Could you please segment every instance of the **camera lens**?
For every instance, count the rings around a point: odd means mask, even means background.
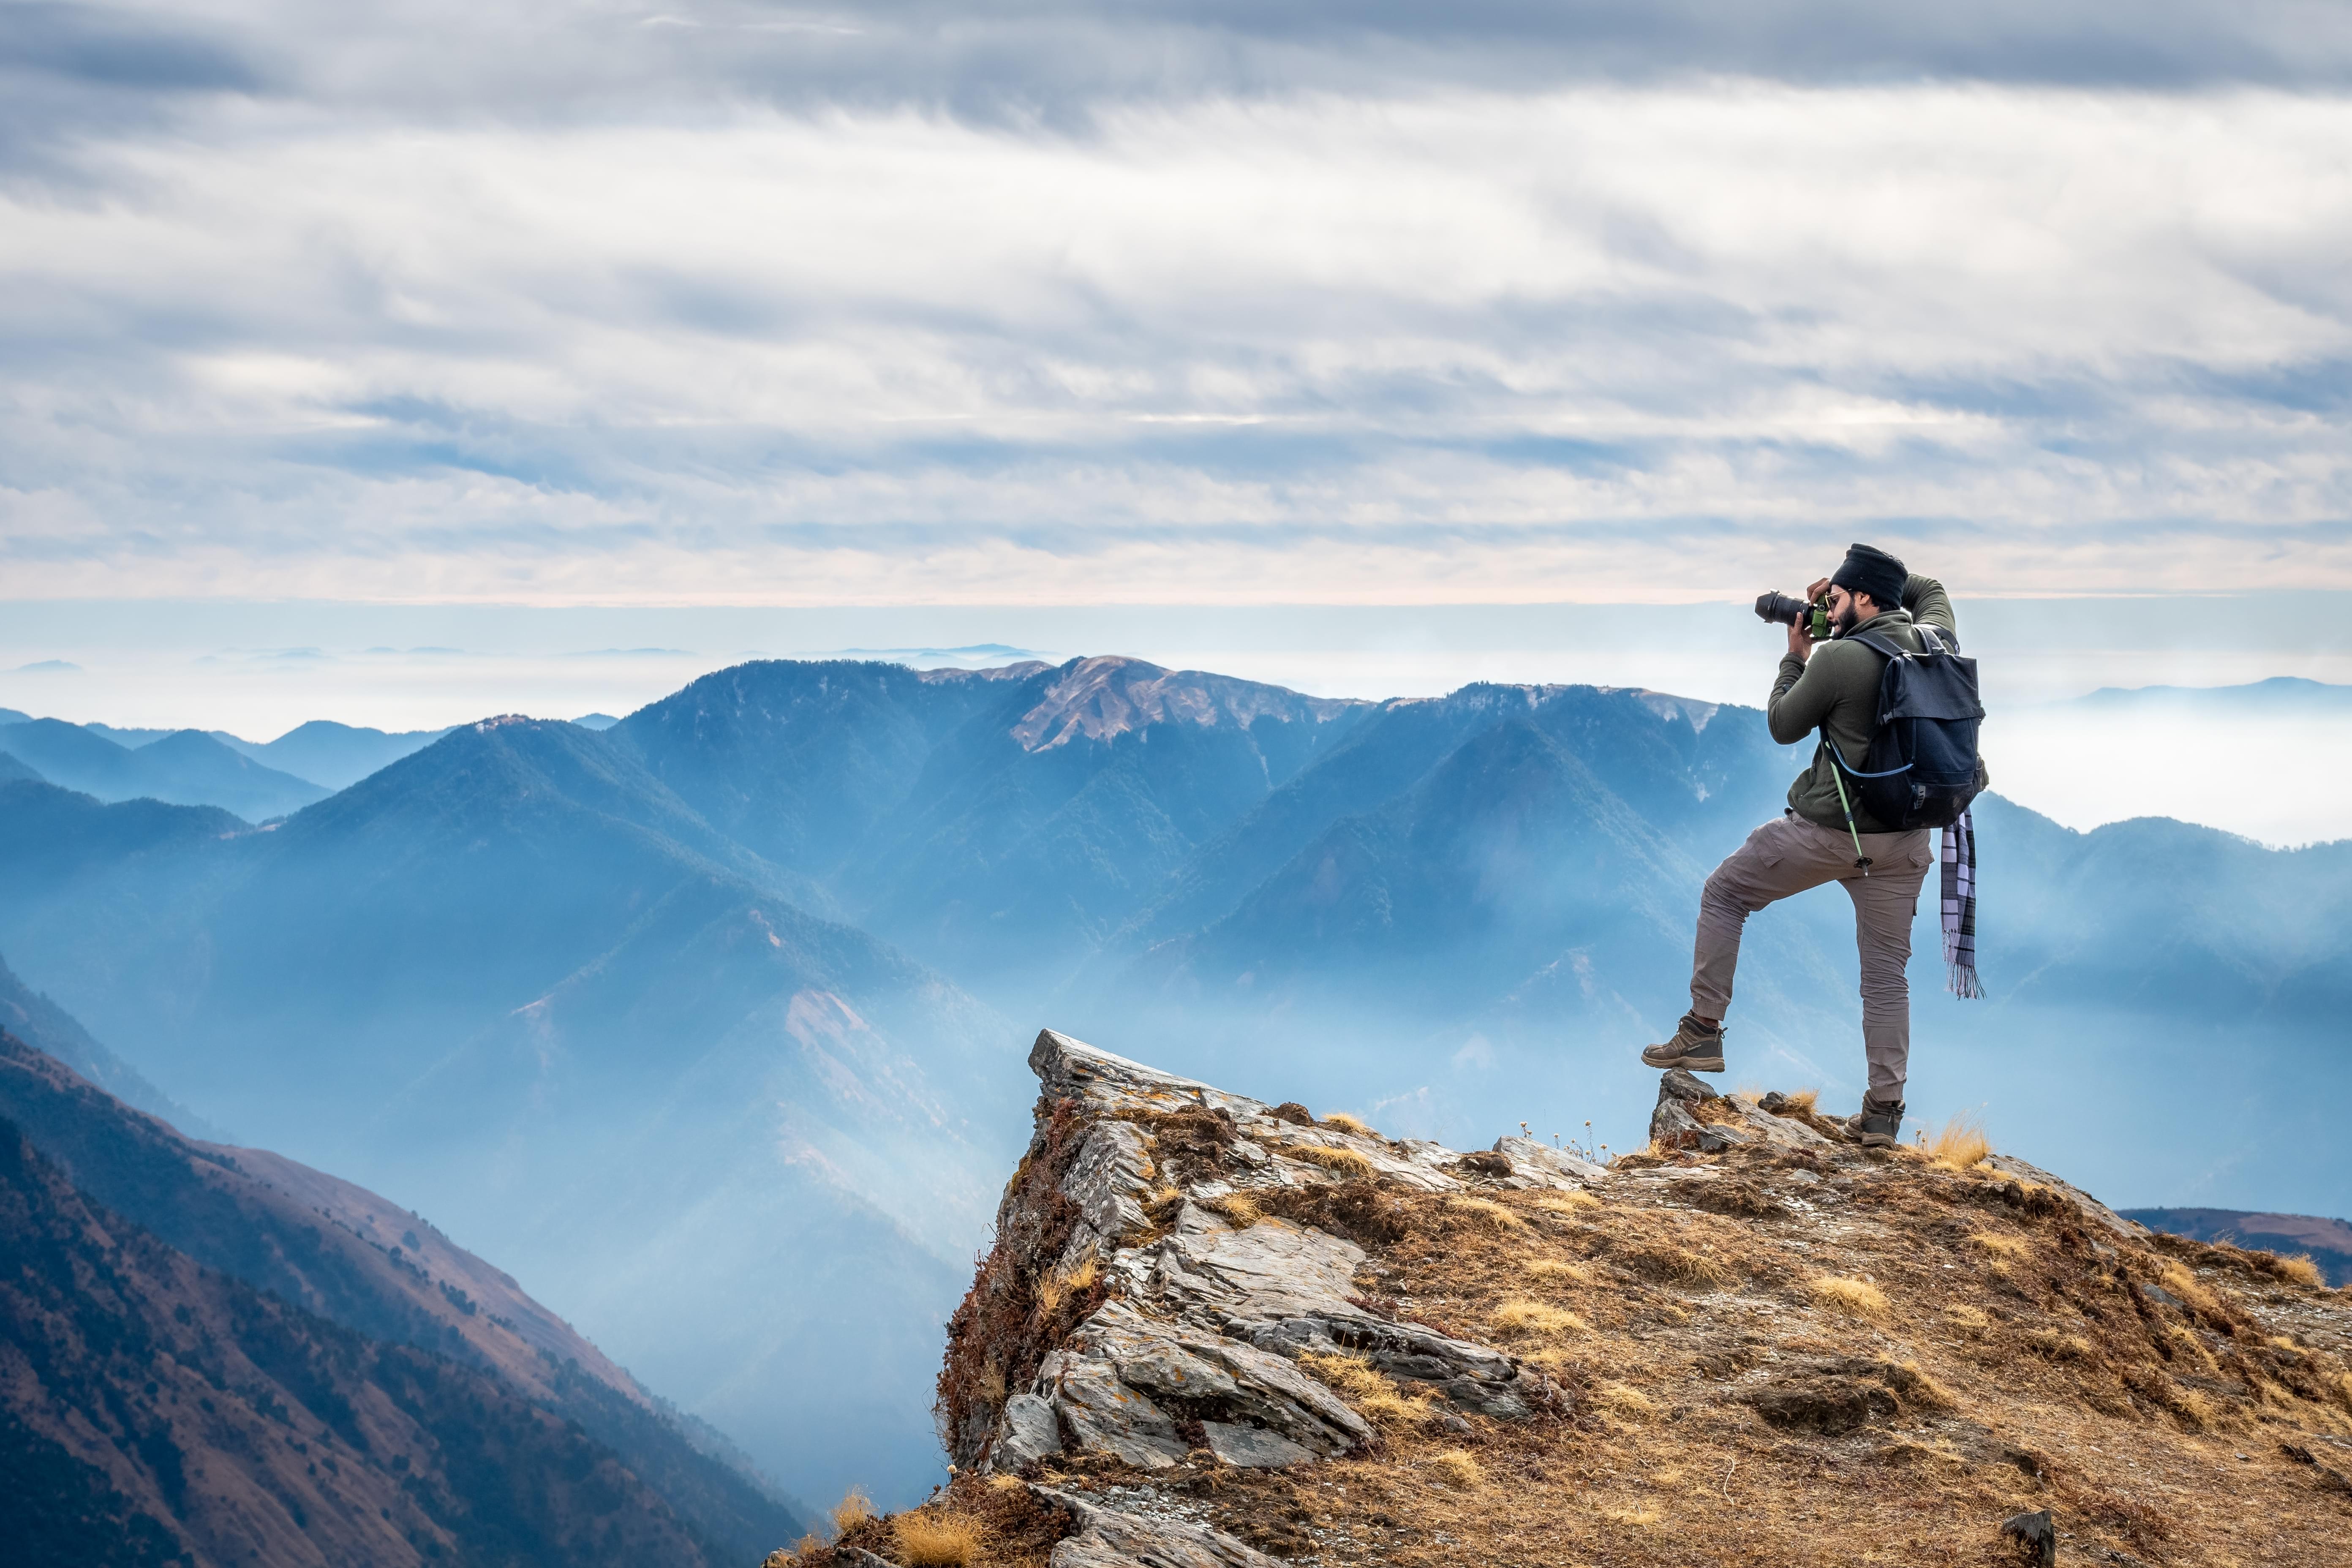
[[[1755,602],[1755,612],[1761,620],[1793,626],[1809,614],[1811,607],[1805,601],[1775,592],[1769,592],[1759,596]]]

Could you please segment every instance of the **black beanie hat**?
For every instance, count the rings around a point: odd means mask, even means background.
[[[1883,611],[1899,608],[1908,574],[1903,561],[1864,543],[1853,543],[1843,562],[1831,578],[1832,584],[1851,593],[1868,595]]]

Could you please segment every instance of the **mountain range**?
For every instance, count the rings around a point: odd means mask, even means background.
[[[50,718],[0,726],[0,750],[49,781],[109,801],[144,797],[173,803],[218,805],[253,821],[280,816],[325,798],[328,789],[264,764],[199,731],[181,731],[131,750],[90,730]]]
[[[14,1261],[1,1288],[0,1467],[13,1471],[11,1531],[27,1526],[61,1563],[73,1538],[97,1561],[403,1563],[456,1552],[462,1562],[569,1560],[704,1564],[754,1556],[803,1516],[709,1431],[669,1410],[504,1274],[377,1194],[274,1153],[196,1141],[98,1088],[11,1028],[0,1042],[0,1247]]]
[[[1475,685],[1439,699],[1345,702],[1122,658],[920,671],[874,661],[759,661],[712,674],[604,729],[512,718],[462,726],[266,829],[215,808],[98,799],[33,779],[0,784],[0,950],[177,1103],[435,1216],[802,1491],[874,1480],[903,1493],[936,1472],[926,1389],[940,1331],[1025,1130],[1017,1055],[1039,1020],[1121,1041],[1189,1076],[1250,1081],[1464,1147],[1526,1121],[1539,1133],[1639,1143],[1650,1106],[1631,1057],[1684,1009],[1692,913],[1705,872],[1779,805],[1801,757],[1771,742],[1759,712],[1628,689]],[[1935,1119],[1969,1110],[2083,1182],[2153,1201],[2341,1211],[2347,1191],[2326,1109],[2347,1076],[2341,1054],[2311,1050],[2352,996],[2352,844],[2281,852],[2178,822],[2145,819],[2075,834],[1995,795],[1981,801],[1985,1003],[1944,997],[1932,921],[1918,931],[1914,1109]],[[1859,1094],[1853,933],[1844,900],[1823,892],[1752,920],[1730,1037],[1731,1075]]]

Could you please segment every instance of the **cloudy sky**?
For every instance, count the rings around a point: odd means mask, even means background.
[[[430,0],[394,8],[191,0],[167,7],[5,4],[0,22],[0,596],[631,605],[1377,604],[1714,599],[1752,594],[1855,536],[1882,540],[1981,595],[2352,589],[2352,9],[2331,4],[878,4],[828,9],[718,1]]]

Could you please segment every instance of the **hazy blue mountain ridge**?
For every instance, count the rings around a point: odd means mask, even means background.
[[[719,828],[780,865],[822,879],[839,870],[868,833],[899,806],[940,738],[993,700],[1013,672],[918,671],[888,664],[768,660],[718,671],[626,717],[609,732],[630,748],[650,772]]]
[[[178,804],[218,805],[253,822],[284,815],[324,798],[330,792],[309,781],[262,764],[199,731],[182,731],[130,750],[84,727],[46,718],[0,728],[0,749],[15,756],[51,782],[110,801],[145,797]]]
[[[1171,672],[1139,660],[1096,658],[1035,672],[942,740],[911,787],[900,817],[866,840],[857,879],[866,895],[852,906],[873,929],[999,999],[1054,985],[1143,906],[1187,856],[1258,803],[1323,750],[1339,743],[1371,705],[1308,699],[1284,689],[1192,672]]]
[[[2074,706],[2115,709],[2179,706],[2214,713],[2249,712],[2339,713],[2352,711],[2352,685],[2326,683],[2294,677],[2274,677],[2262,681],[2216,688],[2158,686],[2127,689],[2105,687],[2068,701]]]
[[[100,1041],[47,995],[31,990],[0,958],[0,1026],[69,1068],[87,1081],[125,1104],[160,1118],[194,1136],[217,1140],[224,1134],[174,1101]]]
[[[1145,957],[1145,967],[1171,963],[1205,989],[1245,986],[1269,1005],[1307,1008],[1408,967],[1423,984],[1388,1002],[1439,1021],[1485,1002],[1571,947],[1655,946],[1673,927],[1670,907],[1698,868],[1565,749],[1521,719],[1507,719],[1471,738],[1396,800],[1370,814],[1342,819],[1195,937],[1171,942]]]
[[[447,729],[394,732],[325,721],[310,721],[268,742],[252,742],[222,732],[215,735],[223,743],[262,763],[333,791],[342,789],[449,733]]]
[[[2079,835],[2005,801],[1987,807],[1985,831],[2004,873],[1999,921],[1985,933],[2005,973],[2008,994],[2024,1001],[2096,997],[2103,1005],[2206,1017],[2317,1022],[2352,1008],[2352,840],[2277,851],[2222,832],[2162,818],[2133,818]]]
[[[50,895],[82,875],[105,876],[128,861],[253,832],[250,825],[219,807],[174,805],[146,798],[111,803],[44,781],[0,781],[0,856],[12,872],[12,891],[19,898]]]
[[[1152,895],[1175,864],[1340,738],[1371,705],[1312,699],[1277,688],[1118,658],[971,671],[840,661],[751,663],[706,678],[627,718],[613,732],[709,819],[780,862],[824,879],[860,922],[991,996],[1016,996],[1058,977]]]
[[[1110,945],[1116,956],[1202,928],[1236,907],[1252,889],[1341,820],[1378,810],[1420,782],[1463,744],[1501,722],[1525,720],[1654,813],[1653,824],[1693,838],[1689,847],[1703,854],[1727,848],[1774,795],[1757,782],[1764,760],[1777,753],[1755,712],[1688,703],[1637,690],[1478,683],[1438,700],[1397,700],[1381,704],[1322,756],[1177,869],[1165,890]],[[1727,830],[1706,831],[1717,821],[1736,825]]]
[[[273,829],[221,835],[185,816],[110,833],[111,807],[65,795],[49,807],[131,851],[42,879],[36,895],[0,908],[0,941],[111,1037],[147,1041],[141,1064],[259,1140],[345,1172],[444,1220],[557,1300],[662,1387],[751,1445],[766,1465],[825,1486],[928,1468],[929,1340],[962,1285],[970,1237],[983,1227],[1022,1093],[1009,1026],[901,954],[794,901],[824,894],[717,832],[613,739],[565,724],[499,720],[466,727]]]

